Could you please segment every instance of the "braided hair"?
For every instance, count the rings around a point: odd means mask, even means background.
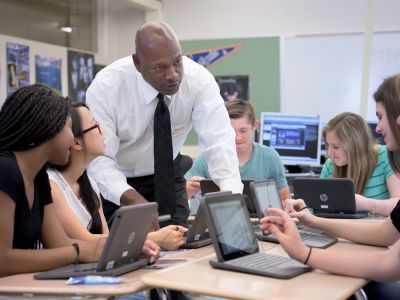
[[[88,211],[91,217],[91,221],[88,226],[89,232],[93,234],[99,234],[103,233],[102,223],[99,212],[100,204],[100,200],[98,196],[93,189],[89,178],[85,169],[84,171],[77,181],[79,185],[82,202]],[[73,108],[71,112],[72,126],[72,131],[75,138],[81,138],[83,145],[85,145],[84,136],[80,135],[83,131],[82,122],[81,118],[78,112],[78,107],[87,107],[84,103],[80,102],[73,102]],[[56,169],[61,172],[69,167],[70,162],[64,166],[52,165],[51,167]]]
[[[64,127],[70,112],[70,101],[57,93],[45,85],[37,84],[24,87],[17,90],[6,99],[0,111],[0,150],[7,150],[18,151],[31,149],[40,145],[54,138]]]

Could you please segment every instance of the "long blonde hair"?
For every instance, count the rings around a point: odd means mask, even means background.
[[[347,154],[348,160],[348,165],[339,167],[333,164],[333,178],[349,178],[353,180],[356,193],[361,194],[363,193],[368,180],[376,165],[378,154],[375,148],[375,144],[373,140],[372,135],[368,126],[362,117],[356,114],[348,112],[345,112],[336,116],[330,120],[323,130],[323,137],[326,142],[326,132],[334,131]]]

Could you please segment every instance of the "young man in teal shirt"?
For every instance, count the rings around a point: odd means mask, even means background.
[[[226,106],[232,125],[236,133],[236,147],[239,164],[239,170],[242,179],[260,180],[271,179],[275,179],[279,190],[281,201],[290,198],[290,191],[286,181],[284,168],[278,153],[273,149],[253,142],[254,131],[258,128],[259,122],[255,118],[254,110],[249,101],[239,100],[230,101]],[[207,164],[203,155],[200,155],[194,162],[192,167],[185,176],[187,180],[186,185],[189,199],[196,193],[200,191],[200,181],[203,179],[211,179],[210,175],[208,171]]]

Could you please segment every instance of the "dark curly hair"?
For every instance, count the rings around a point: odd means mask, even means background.
[[[64,127],[71,108],[69,99],[61,96],[50,88],[44,85],[38,84],[23,87],[11,94],[5,101],[0,111],[0,150],[9,150],[16,151],[27,150],[38,146],[54,138]]]

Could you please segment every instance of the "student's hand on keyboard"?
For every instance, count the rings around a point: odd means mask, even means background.
[[[265,217],[260,220],[260,226],[263,231],[267,230],[275,236],[278,240],[280,244],[291,257],[299,261],[304,261],[307,256],[309,249],[303,242],[297,229],[296,225],[289,215],[282,210],[273,208],[268,208],[269,212],[274,215]]]
[[[144,258],[148,259],[151,264],[156,262],[158,260],[160,253],[160,248],[157,244],[150,240],[146,240],[143,247],[141,257]]]
[[[289,214],[290,217],[299,219],[299,221],[303,224],[307,226],[311,226],[316,217],[312,214],[306,205],[303,199],[289,199],[285,201],[286,206],[285,209]]]

